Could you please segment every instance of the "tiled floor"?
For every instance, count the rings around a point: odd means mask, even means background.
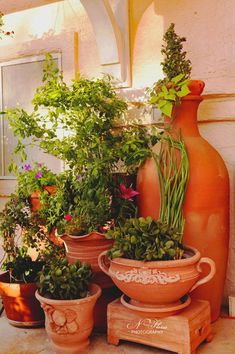
[[[0,354],[53,354],[44,328],[36,329],[26,329],[16,328],[8,324],[6,319],[4,316],[0,318]],[[235,354],[235,319],[220,318],[217,322],[213,324],[213,330],[214,338],[211,343],[204,343],[197,349],[197,354]],[[137,344],[123,341],[117,346],[108,345],[106,341],[106,335],[96,335],[92,336],[88,354],[148,354],[152,353],[159,354],[172,354],[173,352],[166,351],[147,346]]]

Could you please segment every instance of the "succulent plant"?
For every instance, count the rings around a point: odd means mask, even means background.
[[[181,241],[181,233],[175,228],[171,227],[166,223],[161,223],[160,221],[154,220],[149,216],[146,218],[141,217],[139,218],[131,218],[126,220],[124,224],[113,228],[115,229],[109,231],[105,236],[110,239],[114,239],[114,245],[108,252],[108,256],[111,258],[121,257],[131,259],[147,261],[162,260],[170,260],[182,258],[184,252],[183,245]]]
[[[47,298],[61,300],[65,300],[78,299],[86,297],[88,293],[88,285],[90,281],[92,273],[90,265],[86,264],[82,264],[78,261],[73,264],[69,264],[66,258],[53,258],[45,264],[42,269],[38,274],[38,280],[37,285],[39,290],[39,294]]]

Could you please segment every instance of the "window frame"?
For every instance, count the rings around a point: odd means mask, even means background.
[[[31,55],[13,59],[5,61],[0,62],[0,109],[1,113],[4,109],[3,104],[3,67],[5,67],[20,64],[26,64],[28,63],[44,61],[45,59],[45,54],[39,54],[37,55]],[[4,161],[5,146],[4,145],[4,133],[3,135],[4,127],[4,119],[2,114],[0,114],[0,142],[1,150],[0,159],[1,169],[3,174],[0,174],[0,180],[16,180],[16,176],[8,176],[4,175],[6,171]],[[53,59],[57,59],[58,63],[58,67],[61,72],[62,68],[62,57],[61,52],[51,52]],[[64,168],[63,163],[61,163],[61,170],[65,169]]]

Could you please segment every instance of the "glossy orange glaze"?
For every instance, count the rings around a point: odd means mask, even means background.
[[[176,110],[176,117],[172,123],[175,128],[180,130],[188,152],[190,165],[190,177],[183,209],[186,220],[184,234],[184,242],[188,245],[192,246],[198,249],[202,256],[206,256],[212,258],[215,262],[217,271],[215,277],[208,283],[197,289],[192,295],[193,298],[209,300],[212,308],[212,321],[214,321],[219,317],[225,279],[228,250],[229,228],[229,181],[227,169],[219,153],[204,139],[200,136],[197,124],[197,109],[202,99],[200,96],[205,84],[201,81],[192,81],[189,86],[192,92],[183,99],[180,106]],[[145,162],[138,172],[137,179],[137,189],[140,194],[138,198],[139,214],[145,217],[149,215],[154,218],[158,218],[160,206],[160,201],[158,183],[155,164],[153,159]]]

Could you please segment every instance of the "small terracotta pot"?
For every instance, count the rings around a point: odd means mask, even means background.
[[[46,317],[45,327],[48,335],[52,342],[53,349],[56,354],[73,354],[84,353],[89,343],[89,338],[94,324],[93,315],[93,310],[96,302],[101,293],[101,290],[99,286],[95,284],[90,284],[89,291],[90,295],[83,299],[69,300],[59,300],[49,299],[41,296],[37,290],[36,297],[40,302]]]
[[[44,314],[37,299],[35,297],[35,292],[37,288],[35,283],[25,283],[21,284],[17,283],[9,283],[9,273],[5,273],[0,275],[0,294],[2,298],[4,307],[9,323],[12,325],[20,327],[36,327],[44,325]]]
[[[209,281],[215,275],[215,263],[209,258],[201,258],[199,251],[190,247],[185,247],[185,258],[180,260],[160,261],[138,261],[130,259],[120,258],[111,259],[109,266],[107,263],[106,253],[104,251],[99,257],[99,265],[104,272],[111,277],[113,281],[122,292],[136,302],[143,305],[172,307],[185,295],[195,289],[199,286]],[[202,271],[201,266],[204,262],[210,265],[210,273],[202,279],[198,280]]]
[[[113,285],[111,279],[104,274],[100,268],[98,264],[98,258],[99,254],[103,252],[108,250],[113,244],[113,240],[109,240],[105,238],[104,234],[96,232],[92,232],[88,234],[80,236],[74,236],[66,234],[60,237],[64,242],[66,250],[66,256],[70,264],[79,260],[83,263],[87,263],[91,265],[94,276],[94,281],[103,288],[107,288]]]
[[[32,193],[31,194],[29,198],[31,209],[32,212],[37,212],[40,208],[40,191],[36,191]],[[59,187],[52,185],[54,186],[47,186],[43,187],[44,190],[48,192],[49,195],[53,195],[55,192],[56,188],[58,188]]]
[[[108,303],[112,301],[121,295],[119,294],[110,277],[103,273],[98,264],[98,257],[100,253],[108,250],[113,244],[113,240],[107,240],[103,234],[96,232],[91,232],[90,234],[79,236],[74,236],[66,234],[60,237],[64,242],[66,250],[66,256],[70,264],[78,260],[83,263],[87,263],[91,265],[93,274],[93,281],[97,284],[102,288],[102,294],[96,304],[95,309],[95,323],[94,327],[97,332],[105,332],[107,327],[107,309]]]

